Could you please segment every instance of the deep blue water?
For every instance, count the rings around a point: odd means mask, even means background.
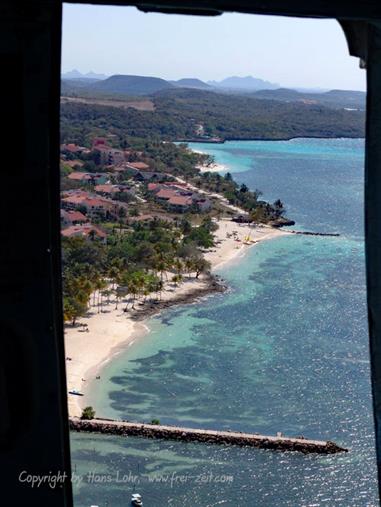
[[[266,199],[281,198],[300,229],[340,232],[340,238],[290,236],[259,244],[248,252],[245,258],[220,270],[232,289],[228,293],[207,298],[198,304],[172,309],[149,321],[151,333],[136,343],[103,370],[101,383],[94,384],[89,400],[99,415],[147,421],[158,417],[162,423],[178,423],[194,427],[225,428],[274,434],[277,430],[292,435],[332,439],[350,448],[349,454],[327,457],[200,445],[93,436],[72,436],[73,463],[84,482],[75,488],[77,505],[126,506],[133,488],[132,480],[116,484],[114,474],[138,474],[145,506],[186,506],[207,505],[275,507],[324,506],[361,507],[377,505],[376,477],[370,391],[365,296],[362,201],[363,161],[363,140],[314,140],[298,139],[286,142],[233,142],[222,145],[194,145],[195,149],[211,152],[218,162],[228,165],[238,180],[263,191]],[[110,474],[111,482],[106,484],[89,483],[84,476],[90,470]],[[161,484],[155,474],[164,474]]]

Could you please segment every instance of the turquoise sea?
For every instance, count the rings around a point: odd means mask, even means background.
[[[139,439],[72,434],[72,458],[76,479],[74,489],[77,506],[126,507],[134,488],[142,494],[145,507],[177,506],[321,507],[369,507],[378,505],[370,386],[365,295],[363,224],[363,140],[296,139],[291,141],[257,142],[229,142],[219,145],[193,143],[192,148],[213,154],[218,162],[229,166],[238,181],[262,190],[264,199],[281,199],[300,229],[341,233],[339,238],[292,236],[264,242],[249,250],[244,258],[221,269],[220,274],[229,282],[230,290],[222,295],[214,295],[195,304],[172,309],[148,321],[151,333],[135,343],[102,371],[102,382],[93,385],[89,402],[101,416],[147,421],[157,417],[163,423],[177,423],[193,427],[222,428],[273,434],[281,430],[284,434],[336,440],[351,450],[346,455],[318,456]]]

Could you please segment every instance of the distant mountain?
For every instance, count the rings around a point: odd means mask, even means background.
[[[279,88],[279,84],[272,83],[261,79],[250,76],[242,77],[235,76],[226,78],[221,81],[209,81],[207,82],[210,86],[232,90],[249,91],[259,90],[266,89],[274,89]]]
[[[336,109],[352,109],[365,110],[365,102],[366,96],[365,92],[348,90],[315,91],[311,89],[303,91],[289,88],[281,88],[272,83],[252,77],[230,77],[219,82],[213,81],[208,84],[197,78],[185,78],[174,81],[169,81],[156,77],[129,75],[114,75],[102,80],[90,76],[101,76],[90,72],[84,75],[75,70],[62,75],[61,84],[61,95],[105,98],[141,96],[167,92],[183,91],[187,96],[198,91],[219,93],[225,95],[248,95],[254,98],[286,102],[299,102],[312,105],[321,105]],[[64,76],[75,76],[69,79]]]
[[[82,74],[82,73],[75,69],[72,69],[74,70],[61,74],[61,78],[64,79],[84,79],[101,80],[105,79],[108,77],[104,74],[98,74],[91,71],[86,74]]]
[[[88,87],[88,90],[110,93],[132,95],[148,95],[162,90],[174,88],[175,86],[161,78],[129,75],[114,75],[106,79],[95,83]]]
[[[202,89],[211,90],[212,88],[210,85],[197,78],[185,78],[175,81],[169,81],[176,86],[189,88]]]

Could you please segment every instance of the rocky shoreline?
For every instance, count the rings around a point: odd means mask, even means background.
[[[193,302],[202,297],[215,293],[221,293],[227,290],[229,288],[222,283],[222,279],[218,275],[208,274],[203,277],[202,281],[205,282],[204,286],[195,288],[187,293],[180,295],[175,299],[162,301],[158,300],[153,301],[150,303],[145,303],[141,309],[135,308],[133,311],[129,310],[129,315],[132,320],[137,322],[142,321],[156,314],[165,309],[184,304],[188,304]]]

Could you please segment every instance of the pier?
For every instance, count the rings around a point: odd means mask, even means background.
[[[135,436],[156,439],[176,440],[186,442],[199,442],[211,444],[247,446],[271,450],[300,452],[304,453],[331,454],[349,451],[330,441],[310,440],[302,437],[294,438],[283,436],[280,432],[275,436],[269,436],[249,433],[186,428],[175,426],[147,424],[107,419],[98,419],[86,420],[75,417],[71,417],[68,422],[71,430],[79,432],[99,433],[122,436]]]

